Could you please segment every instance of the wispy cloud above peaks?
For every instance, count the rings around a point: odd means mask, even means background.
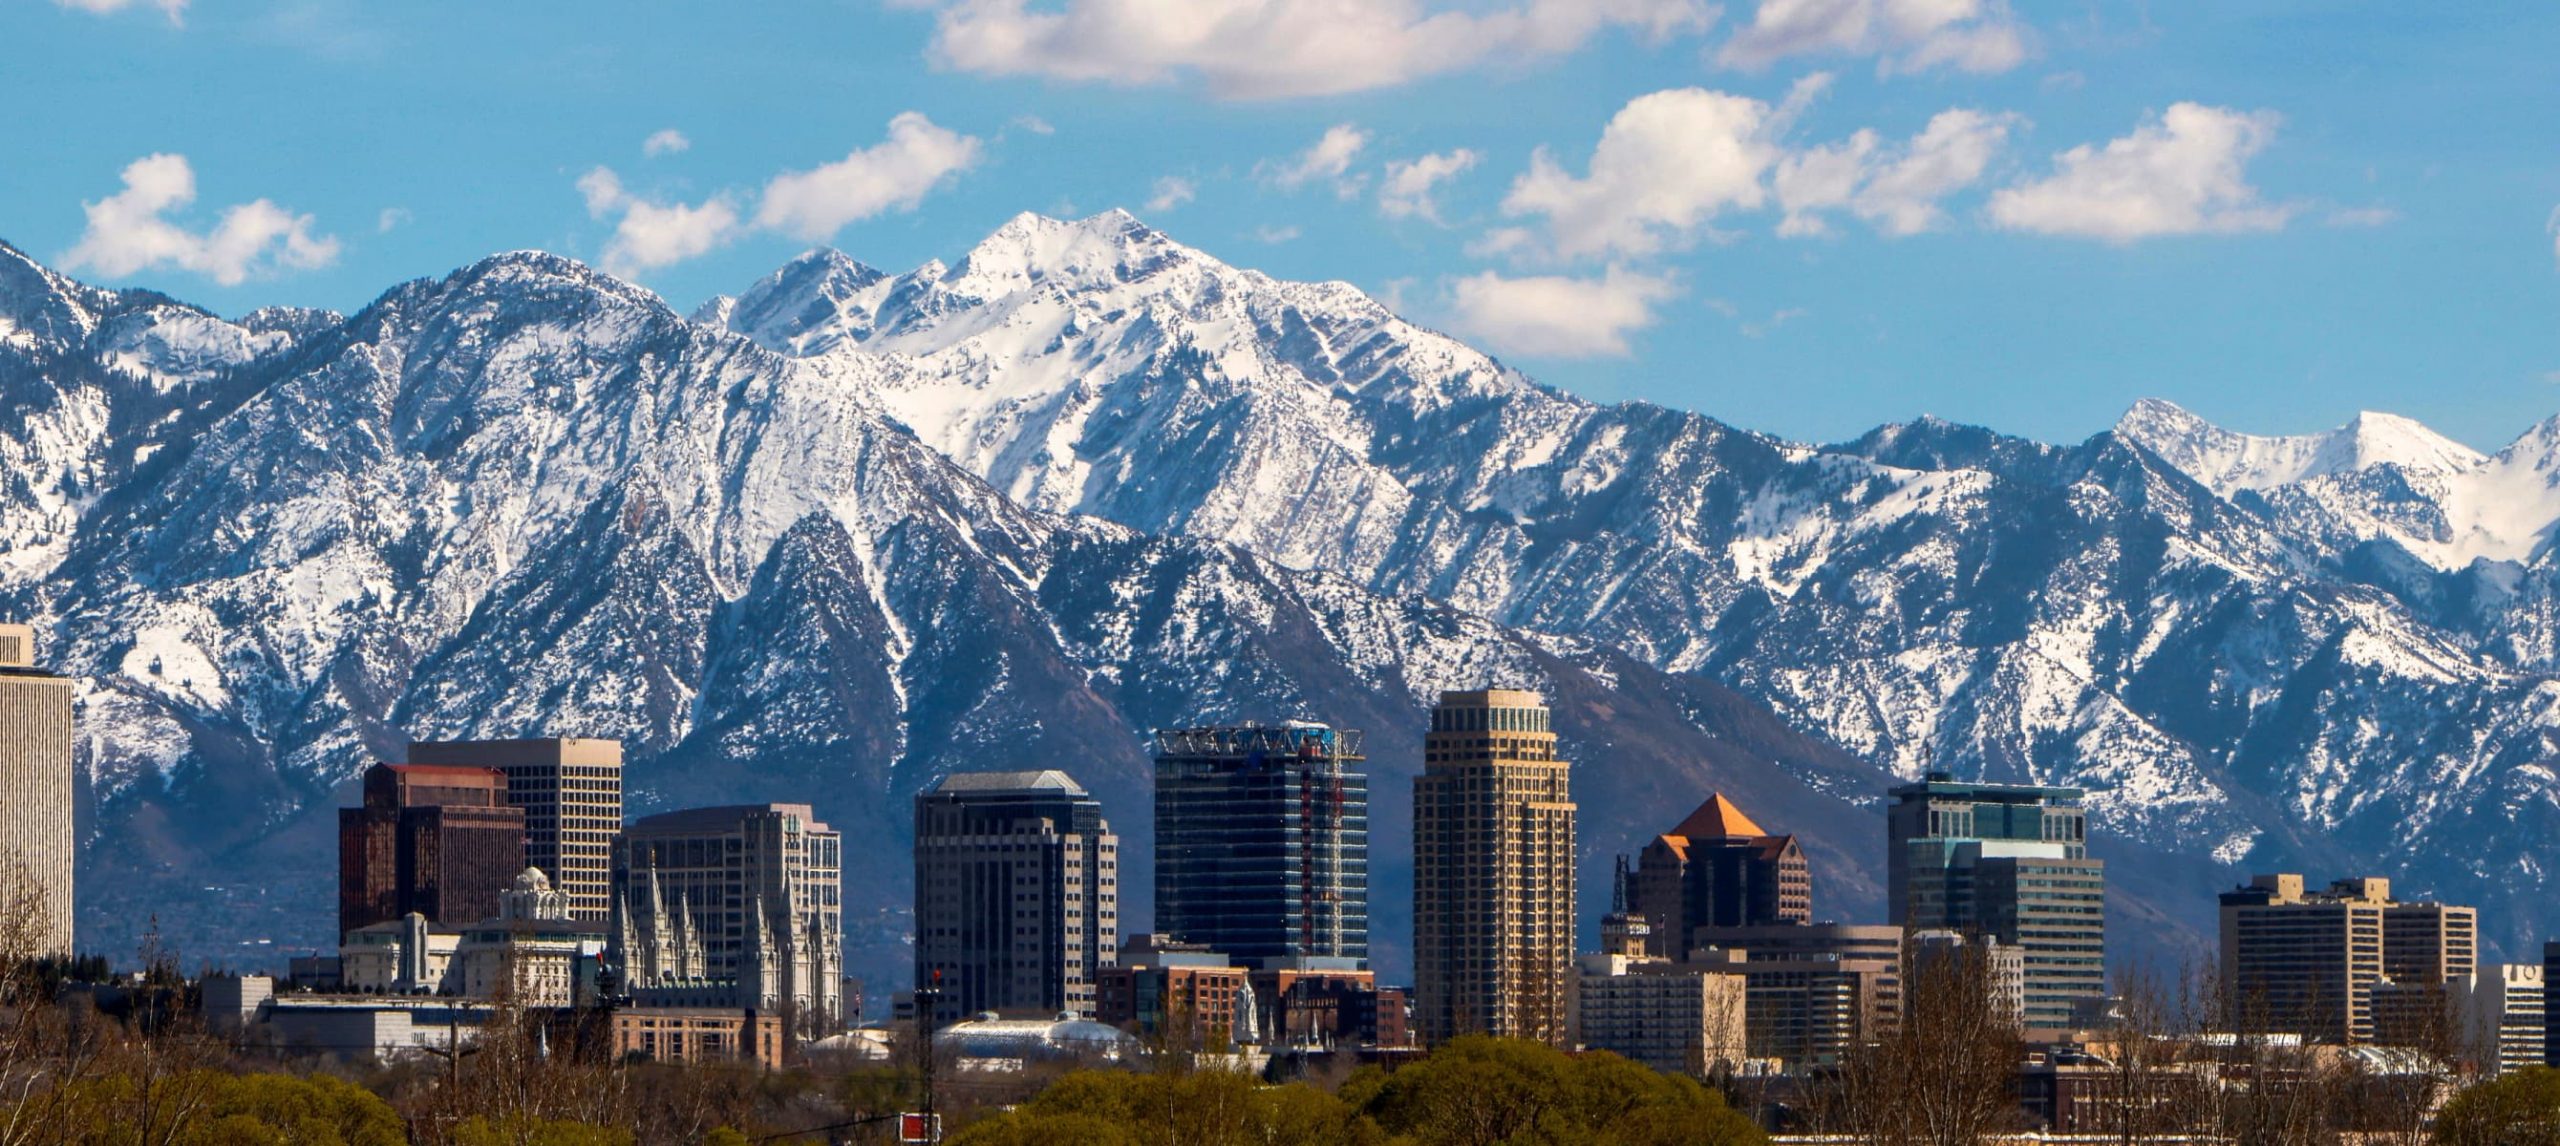
[[[2002,0],[1761,0],[1750,23],[1739,29],[1716,54],[1719,63],[1755,71],[1794,56],[1863,56],[1876,58],[1880,73],[1911,73],[1943,68],[1978,74],[2006,72],[2030,56],[2030,35]]]
[[[739,211],[727,196],[716,196],[698,205],[663,203],[629,194],[614,171],[598,166],[580,178],[577,184],[592,218],[619,218],[603,255],[603,266],[612,273],[626,276],[700,256],[730,241],[741,231]]]
[[[1654,323],[1653,306],[1680,293],[1672,278],[1611,267],[1601,277],[1533,276],[1509,277],[1490,270],[1457,280],[1450,289],[1455,325],[1462,332],[1504,353],[1550,358],[1621,357],[1631,354],[1629,335]]]
[[[654,132],[644,140],[642,147],[644,156],[652,158],[684,152],[690,148],[692,142],[683,132],[671,127]]]
[[[111,14],[138,7],[155,9],[163,12],[173,25],[182,23],[188,0],[55,0],[60,7],[99,14]]]
[[[1364,178],[1350,175],[1350,167],[1365,149],[1370,138],[1368,133],[1351,123],[1333,125],[1313,144],[1290,159],[1267,165],[1266,178],[1279,187],[1295,190],[1311,182],[1324,181],[1331,183],[1339,197],[1349,199],[1359,194]]]
[[[929,53],[938,64],[961,71],[1123,85],[1151,85],[1195,79],[1223,99],[1273,99],[1371,90],[1490,64],[1508,64],[1574,52],[1604,30],[1618,28],[1657,38],[1706,30],[1719,12],[1708,0],[1523,0],[1510,4],[1427,4],[1414,0],[1067,0],[1045,5],[1026,0],[904,0],[936,11],[937,28]]]
[[[984,149],[979,139],[940,127],[920,112],[908,111],[890,120],[888,137],[879,144],[851,152],[844,159],[809,171],[783,174],[767,183],[757,217],[758,225],[812,241],[828,239],[844,226],[893,210],[913,210],[928,193],[976,165]]]
[[[1388,161],[1379,196],[1379,210],[1389,218],[1419,217],[1434,223],[1441,222],[1433,192],[1438,185],[1463,173],[1476,165],[1481,157],[1474,150],[1459,148],[1448,152],[1428,154],[1409,160]]]
[[[104,199],[83,204],[87,225],[77,244],[61,260],[67,269],[89,269],[114,278],[164,266],[202,274],[225,286],[236,285],[255,275],[327,266],[337,259],[341,246],[335,237],[314,234],[314,216],[294,213],[263,198],[226,208],[211,231],[194,232],[166,216],[191,204],[197,195],[194,171],[184,155],[163,152],[138,159],[122,171],[123,190]]]
[[[928,194],[977,163],[984,149],[978,138],[944,129],[912,110],[891,119],[885,140],[817,168],[773,176],[756,196],[752,220],[742,207],[746,194],[727,190],[696,204],[669,202],[628,190],[615,170],[600,165],[579,178],[576,185],[591,217],[617,224],[603,255],[604,267],[615,274],[628,275],[696,258],[754,231],[778,232],[806,241],[826,241],[846,226],[895,210],[913,210]]]
[[[1165,176],[1156,180],[1145,203],[1146,208],[1152,212],[1167,212],[1191,201],[1196,197],[1196,183],[1187,177]]]
[[[1821,215],[1828,210],[1846,209],[1890,236],[1906,236],[1941,228],[1948,220],[1940,201],[1979,183],[2021,117],[1972,109],[1951,109],[1938,113],[1919,134],[1901,147],[1885,147],[1873,130],[1860,130],[1844,141],[1791,154],[1779,164],[1772,180],[1784,215],[1777,232],[1783,236],[1820,235],[1829,230]]]
[[[2057,155],[2050,176],[2004,189],[1993,196],[1988,207],[1994,223],[2010,229],[2123,243],[2156,236],[2274,230],[2283,227],[2297,207],[2265,202],[2246,176],[2246,162],[2272,142],[2280,120],[2272,111],[2249,112],[2183,102],[2140,124],[2133,133],[2099,146],[2083,145]]]

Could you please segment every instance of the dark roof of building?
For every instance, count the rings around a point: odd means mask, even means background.
[[[816,819],[811,805],[791,803],[731,805],[686,809],[656,814],[633,821],[625,828],[626,834],[647,831],[675,832],[724,830],[749,817],[771,815],[797,815],[807,824],[823,828]]]
[[[503,774],[494,769],[474,766],[379,763],[374,766],[386,769],[398,775],[423,777],[445,776],[503,780]]]
[[[938,793],[978,792],[985,793],[1052,791],[1078,796],[1086,795],[1087,791],[1064,771],[1055,769],[1030,771],[984,772],[961,772],[944,776],[931,790]]]

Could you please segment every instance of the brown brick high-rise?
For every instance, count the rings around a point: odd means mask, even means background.
[[[1530,1038],[1560,1045],[1568,1035],[1566,981],[1575,950],[1575,821],[1567,762],[1557,759],[1548,711],[1533,692],[1497,689],[1443,693],[1426,738],[1424,771],[1415,781],[1415,1011],[1419,1037],[1426,1046],[1471,1033]]]
[[[1696,928],[1808,924],[1812,920],[1810,866],[1794,835],[1770,835],[1719,792],[1668,833],[1655,838],[1641,854],[1630,908],[1650,925],[1646,954],[1657,959],[1686,960]]]
[[[499,915],[500,898],[524,867],[524,812],[505,803],[506,777],[489,769],[377,764],[363,774],[363,805],[341,810],[341,933],[417,912],[436,924],[459,927]]]

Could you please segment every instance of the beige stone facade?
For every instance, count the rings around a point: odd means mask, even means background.
[[[0,625],[0,944],[35,953],[70,954],[74,943],[73,682],[35,667],[34,633],[28,625]]]
[[[1569,1034],[1567,990],[1575,949],[1575,806],[1569,791],[1570,764],[1558,758],[1548,710],[1532,691],[1491,689],[1443,693],[1426,737],[1424,771],[1415,781],[1415,961],[1417,1034],[1427,1047],[1467,1033],[1522,1037],[1563,1045]]]
[[[1578,962],[1572,1006],[1576,1042],[1587,1049],[1609,1051],[1662,1072],[1705,1078],[1718,1071],[1741,1068],[1747,1058],[1747,991],[1745,976],[1682,963],[1609,954],[1585,955]]]

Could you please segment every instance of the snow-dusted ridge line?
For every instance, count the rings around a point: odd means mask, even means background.
[[[0,256],[0,396],[33,414],[0,436],[0,606],[43,619],[88,685],[85,762],[112,814],[222,789],[243,826],[288,818],[401,737],[564,727],[625,738],[656,801],[814,790],[894,843],[899,799],[937,771],[1047,750],[1140,792],[1135,728],[1162,721],[1329,713],[1391,738],[1435,687],[1499,677],[1535,682],[1621,724],[1589,729],[1589,831],[1634,836],[1688,785],[1752,778],[1826,795],[1797,809],[1809,834],[1868,840],[1848,804],[1925,768],[2083,785],[2112,836],[2204,863],[2362,864],[2531,915],[2529,896],[2439,858],[2492,846],[2545,870],[2560,861],[2544,740],[2560,730],[2560,583],[2524,521],[2481,517],[2547,487],[2549,432],[2484,459],[2378,416],[2308,446],[2242,441],[2163,405],[2077,446],[2046,446],[1927,418],[1828,447],[1792,443],[1645,403],[1602,406],[1559,393],[1340,284],[1295,284],[1224,264],[1115,212],[1076,223],[1021,216],[956,261],[892,275],[822,250],[684,318],[650,292],[560,257],[520,251],[394,289],[353,317],[272,313],[231,324],[153,295],[95,290]],[[1735,721],[1765,709],[1832,749],[1730,754]],[[185,845],[204,857],[256,846],[215,829]],[[2482,501],[2493,474],[2521,492]]]

